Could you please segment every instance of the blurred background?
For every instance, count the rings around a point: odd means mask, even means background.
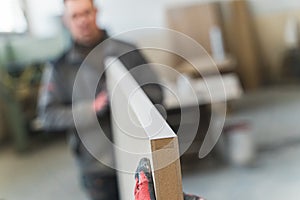
[[[299,29],[300,19],[300,0],[238,0],[234,1],[172,0],[149,1],[143,0],[112,0],[108,1],[96,0],[99,10],[99,25],[113,35],[139,28],[150,27],[168,28],[186,34],[202,45],[212,60],[205,53],[198,55],[190,49],[188,44],[179,42],[166,35],[142,34],[123,38],[139,45],[166,43],[187,53],[189,59],[196,63],[201,75],[185,60],[176,55],[148,50],[143,52],[149,60],[168,65],[184,75],[196,91],[200,101],[196,104],[187,104],[185,108],[188,114],[184,116],[185,125],[199,124],[198,134],[192,146],[181,158],[184,191],[197,194],[211,200],[254,199],[299,199],[300,171],[300,162],[297,158],[300,152],[300,125],[299,121],[300,105],[300,39]],[[0,200],[59,199],[87,199],[77,180],[77,173],[74,162],[65,140],[65,133],[45,133],[36,121],[37,114],[36,105],[41,78],[45,63],[55,58],[70,46],[70,37],[61,20],[63,7],[62,0],[2,0],[0,8]],[[225,125],[218,143],[212,152],[204,158],[200,159],[198,153],[209,124],[219,123],[210,121],[211,113],[219,111],[211,109],[209,96],[203,82],[204,76],[213,84],[216,76],[215,65],[223,78],[227,96],[217,103],[226,103],[227,110]],[[168,115],[167,120],[175,132],[180,124],[181,113],[179,107],[166,91],[165,109]],[[187,95],[182,81],[174,74],[170,74],[160,69],[156,69],[163,82],[176,90],[179,95]],[[193,106],[199,106],[201,110],[201,121],[195,121],[193,117]],[[218,96],[218,90],[213,90],[214,95]]]

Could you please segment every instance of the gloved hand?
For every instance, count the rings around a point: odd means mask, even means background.
[[[136,183],[134,192],[135,200],[156,200],[154,186],[151,168],[150,161],[150,160],[146,158],[142,158],[140,161],[138,166],[136,170],[135,177]],[[199,196],[184,194],[184,200],[205,200]]]
[[[95,112],[96,112],[98,116],[100,116],[108,110],[108,99],[107,92],[105,91],[103,91],[99,93],[93,103],[93,108]]]
[[[134,192],[135,200],[155,200],[155,194],[153,181],[151,169],[150,160],[146,158],[142,158],[140,161],[138,166],[136,170],[135,177],[136,183]]]

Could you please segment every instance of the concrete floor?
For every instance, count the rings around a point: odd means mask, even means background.
[[[234,103],[234,120],[245,120],[251,124],[251,128],[257,149],[257,154],[254,165],[250,167],[236,167],[223,164],[210,157],[201,160],[188,158],[183,160],[183,186],[185,192],[199,194],[209,200],[264,200],[268,199],[277,200],[285,199],[296,200],[300,199],[300,162],[298,158],[300,154],[300,122],[299,118],[300,108],[300,98],[299,87],[283,87],[274,89],[263,90],[252,94],[248,94],[242,99]],[[38,145],[32,152],[22,155],[17,155],[10,146],[3,146],[0,150],[0,200],[50,200],[54,199],[63,200],[67,199],[78,200],[88,200],[78,184],[77,173],[75,165],[64,139],[58,139],[43,145]]]
[[[77,171],[72,157],[64,140],[60,139],[47,144],[46,147],[40,148],[34,148],[34,151],[30,153],[22,155],[18,155],[11,147],[5,147],[1,150],[0,157],[0,200],[48,200],[52,199],[63,200],[69,199],[76,200],[86,200],[85,194],[81,190],[77,178]]]

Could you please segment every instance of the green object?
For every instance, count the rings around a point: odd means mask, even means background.
[[[6,109],[5,116],[9,124],[9,127],[12,133],[13,138],[15,146],[18,151],[24,151],[28,146],[28,135],[26,127],[25,119],[20,106],[19,102],[17,102],[14,96],[10,90],[2,83],[2,79],[0,79],[0,97],[5,105],[5,111]]]

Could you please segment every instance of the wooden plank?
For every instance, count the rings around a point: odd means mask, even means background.
[[[243,84],[246,90],[251,90],[256,89],[260,86],[261,82],[261,70],[262,64],[260,58],[259,52],[260,52],[252,18],[247,6],[247,2],[244,0],[237,0],[229,3],[230,7],[231,15],[229,20],[231,25],[231,30],[229,34],[226,34],[232,38],[233,54],[237,57],[238,63],[237,70],[239,74]]]
[[[212,53],[210,41],[210,32],[211,28],[215,26],[222,27],[220,7],[219,3],[215,2],[214,3],[208,2],[210,3],[200,3],[189,5],[169,7],[166,12],[166,16],[168,27],[172,29],[188,35],[202,45],[208,53]],[[174,41],[175,45],[179,48],[184,48],[185,51],[190,51],[190,48],[183,43],[178,44],[178,41]],[[191,55],[191,57],[197,57],[200,55],[193,55],[193,52],[189,52]]]
[[[107,69],[106,74],[109,92],[111,100],[111,108],[113,116],[112,120],[113,124],[113,134],[114,142],[117,147],[115,151],[116,157],[116,166],[118,170],[118,179],[121,199],[134,199],[133,193],[135,183],[134,174],[140,159],[145,157],[149,159],[152,165],[156,197],[157,200],[173,199],[183,200],[179,157],[178,142],[177,137],[142,90],[141,90],[136,82],[119,60],[113,58],[109,58],[106,63]]]
[[[153,164],[155,169],[158,169],[154,173],[154,178],[156,193],[156,199],[159,200],[169,199],[176,200],[181,200],[182,198],[181,191],[182,193],[181,173],[180,160],[175,158],[179,155],[178,148],[178,143],[177,138],[172,138],[170,139],[165,139],[151,140],[151,144],[152,152],[156,152],[162,150],[164,151],[160,153],[153,154]],[[177,159],[169,164],[167,163],[175,159]],[[175,180],[174,177],[178,177]],[[165,165],[165,167],[161,166]]]

